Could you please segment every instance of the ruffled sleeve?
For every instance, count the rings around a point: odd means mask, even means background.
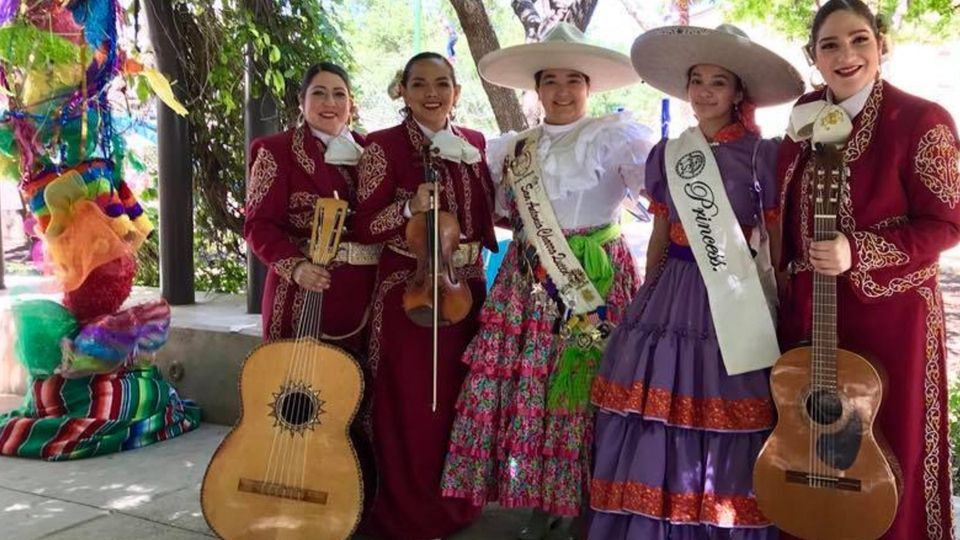
[[[595,153],[597,160],[595,167],[599,174],[611,179],[615,179],[620,182],[635,196],[639,195],[644,186],[646,162],[649,154],[656,141],[655,135],[651,129],[632,120],[630,113],[622,112],[599,119],[601,128],[595,138]]]

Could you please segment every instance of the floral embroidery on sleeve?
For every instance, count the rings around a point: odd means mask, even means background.
[[[308,174],[314,174],[316,169],[314,161],[307,155],[304,146],[305,128],[301,127],[296,129],[293,136],[293,152],[298,162]]]
[[[298,264],[306,260],[304,257],[291,257],[287,258],[281,259],[273,263],[272,267],[280,276],[289,281],[292,281],[292,275],[293,271]]]
[[[942,124],[938,124],[924,134],[919,143],[915,159],[915,170],[922,183],[941,201],[952,209],[960,202],[960,150],[958,150],[957,142],[949,128]]]
[[[370,229],[372,234],[377,235],[385,233],[402,226],[404,222],[404,218],[402,214],[402,209],[406,201],[399,201],[390,205],[377,214],[376,218],[371,222]]]
[[[852,234],[858,257],[860,261],[858,269],[862,271],[867,271],[892,266],[896,266],[908,263],[911,259],[907,254],[898,249],[896,245],[873,233],[862,231],[856,231]]]
[[[378,143],[371,143],[364,151],[364,157],[360,162],[358,168],[359,184],[357,188],[357,198],[359,202],[363,202],[371,196],[381,184],[386,176],[387,170],[387,160],[383,149]]]
[[[269,191],[277,177],[278,169],[277,164],[270,151],[264,147],[260,147],[251,170],[248,188],[246,205],[248,214],[258,208]]]

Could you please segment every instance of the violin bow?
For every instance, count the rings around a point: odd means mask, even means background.
[[[423,158],[426,181],[432,183],[434,188],[430,198],[430,211],[433,217],[431,230],[427,233],[433,235],[432,248],[432,291],[433,295],[432,316],[432,400],[431,411],[435,413],[437,409],[438,365],[439,289],[438,268],[440,246],[439,237],[437,184],[436,175],[430,157],[431,150],[429,146],[424,146]]]

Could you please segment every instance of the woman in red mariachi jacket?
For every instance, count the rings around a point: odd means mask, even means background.
[[[813,22],[809,51],[828,88],[803,96],[791,117],[790,137],[781,145],[779,165],[784,201],[784,240],[783,267],[793,273],[781,303],[781,334],[784,346],[811,338],[813,272],[837,277],[837,345],[877,361],[886,370],[888,383],[878,421],[902,469],[903,492],[895,522],[883,538],[891,540],[951,538],[951,513],[944,313],[938,281],[938,255],[960,241],[960,154],[954,122],[941,106],[903,92],[880,78],[881,38],[874,15],[860,0],[830,0],[820,8]],[[843,152],[850,175],[841,191],[837,236],[833,240],[813,242],[813,164],[809,140],[798,135],[812,121],[803,112],[817,109],[817,99],[836,104],[852,119],[852,130]]]
[[[314,206],[318,198],[338,197],[349,201],[351,209],[356,206],[356,167],[362,152],[363,139],[347,127],[353,106],[348,76],[340,66],[324,62],[311,67],[305,75],[299,92],[303,122],[296,128],[254,141],[251,149],[252,163],[246,205],[245,238],[255,254],[269,267],[262,304],[264,340],[295,337],[302,318],[313,315],[304,313],[305,290],[324,292],[320,338],[343,347],[362,359],[366,353],[366,321],[376,270],[378,251],[376,247],[355,243],[350,221],[341,238],[340,251],[328,269],[311,263],[305,254],[310,238]]]
[[[454,405],[467,370],[459,359],[478,327],[476,315],[485,298],[484,271],[479,248],[496,249],[493,221],[493,187],[484,158],[485,142],[481,133],[450,124],[449,115],[460,93],[451,64],[436,52],[414,55],[403,70],[399,88],[406,105],[404,121],[397,126],[370,134],[366,151],[359,165],[358,208],[355,220],[357,238],[363,242],[383,244],[371,317],[370,364],[374,375],[372,383],[374,445],[380,480],[377,496],[365,527],[368,532],[391,539],[415,540],[446,536],[472,522],[481,510],[467,501],[441,498],[440,480],[454,414]],[[423,152],[430,149],[432,167],[438,172],[440,208],[455,215],[461,230],[460,248],[453,257],[456,275],[469,285],[473,298],[472,310],[465,320],[439,329],[437,408],[432,412],[432,328],[416,326],[403,311],[402,298],[408,279],[414,274],[417,262],[405,242],[405,227],[410,216],[427,211],[432,188],[424,183]]]

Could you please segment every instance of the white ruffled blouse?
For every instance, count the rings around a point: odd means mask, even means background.
[[[618,221],[620,204],[629,192],[636,197],[643,187],[646,157],[656,141],[652,130],[633,121],[629,113],[624,112],[597,118],[585,117],[574,123],[560,126],[543,124],[537,128],[541,130],[538,152],[545,188],[562,229],[576,229],[600,226]],[[488,165],[497,188],[497,214],[503,217],[508,217],[505,190],[502,181],[504,160],[513,150],[518,134],[512,132],[488,141],[487,150]]]

